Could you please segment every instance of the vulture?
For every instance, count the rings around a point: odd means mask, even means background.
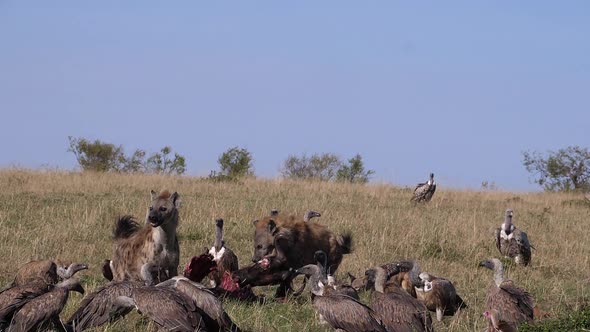
[[[7,331],[10,332],[44,330],[48,325],[53,324],[59,329],[63,330],[63,325],[58,317],[67,301],[70,291],[75,291],[83,294],[84,290],[77,279],[71,278],[59,283],[50,291],[32,299],[22,306],[20,310],[14,314],[13,318]]]
[[[39,261],[32,261],[20,267],[14,280],[11,286],[0,293],[0,330],[9,324],[15,312],[25,305],[28,301],[52,290],[59,279],[70,279],[76,272],[89,268],[84,264],[77,263],[73,264],[64,264],[60,262],[57,263],[51,260],[41,260]]]
[[[494,258],[482,261],[479,265],[494,271],[494,280],[488,290],[486,300],[486,310],[490,316],[490,320],[488,326],[488,331],[495,331],[494,321],[496,325],[501,323],[511,326],[517,325],[524,322],[532,322],[534,317],[534,310],[533,297],[526,291],[518,287],[510,280],[504,280],[504,274],[503,265],[500,260]]]
[[[169,331],[185,332],[202,331],[207,331],[204,321],[198,309],[191,299],[180,293],[174,289],[167,287],[146,286],[133,289],[131,296],[120,296],[116,298],[115,305],[122,308],[132,309],[136,309],[142,314],[148,317],[159,326]]]
[[[496,245],[501,254],[509,258],[514,258],[515,263],[526,266],[531,262],[531,246],[526,233],[515,227],[512,222],[513,213],[513,209],[507,209],[505,213],[505,219],[500,228],[495,229],[495,237]]]
[[[310,221],[312,218],[317,217],[321,217],[321,214],[318,212],[312,210],[308,210],[304,215],[303,220],[306,222]]]
[[[420,267],[418,262],[414,260],[403,260],[401,261],[385,264],[381,266],[386,272],[387,277],[387,282],[392,284],[404,290],[413,297],[416,298],[417,296],[415,288],[415,285],[420,283],[419,279]]]
[[[222,305],[218,298],[208,289],[204,285],[192,281],[185,277],[173,277],[173,278],[161,283],[156,286],[159,287],[170,287],[185,295],[193,301],[194,305],[200,309],[207,329],[211,331],[226,331],[239,332],[240,330],[232,321],[228,315],[224,310]]]
[[[5,290],[0,293],[0,330],[4,330],[10,323],[15,312],[16,312],[30,300],[50,291],[54,286],[53,284],[49,284],[42,280],[34,280],[24,285],[11,287]]]
[[[112,323],[123,317],[133,309],[117,306],[115,301],[120,296],[132,297],[132,290],[136,288],[144,286],[142,283],[131,281],[122,281],[120,282],[111,282],[104,286],[89,294],[83,299],[78,308],[66,322],[66,323],[72,330],[77,332],[92,328],[101,326],[108,323]]]
[[[368,288],[372,289],[371,298],[371,308],[383,319],[383,323],[388,331],[405,332],[410,332],[433,331],[432,322],[429,312],[425,305],[411,296],[405,291],[391,283],[386,286],[387,274],[386,270],[381,267],[376,267],[365,272]]]
[[[332,294],[336,293],[346,295],[360,301],[360,299],[356,289],[350,284],[337,283],[333,277],[327,274],[327,268],[326,270],[327,262],[327,257],[326,253],[320,250],[314,253],[314,257],[320,270],[321,270],[322,278],[328,287],[325,289]]]
[[[444,278],[438,277],[428,273],[424,272],[419,275],[421,283],[415,288],[416,290],[417,298],[425,303],[426,307],[431,311],[436,312],[437,321],[442,321],[444,315],[453,316],[455,312],[461,308],[466,308],[467,306],[462,299],[457,293],[455,288],[451,281]]]
[[[53,284],[57,283],[59,279],[65,280],[70,278],[77,272],[81,270],[88,269],[87,265],[79,263],[68,264],[60,261],[46,260],[39,260],[35,261],[32,261],[21,266],[18,271],[12,284],[14,286],[23,285],[31,281],[38,279],[44,280],[47,284]]]
[[[295,273],[302,274],[309,278],[309,283],[311,287],[312,297],[312,304],[320,316],[320,320],[330,325],[333,329],[351,332],[367,332],[371,331],[386,332],[385,326],[381,323],[381,319],[377,313],[367,306],[355,299],[347,295],[329,292],[325,287],[325,280],[322,275],[322,267],[311,264],[298,269]]]
[[[434,174],[430,172],[430,179],[426,182],[417,184],[416,188],[415,188],[413,196],[410,201],[421,202],[429,202],[434,194],[436,189],[436,183],[434,180]]]
[[[238,259],[232,250],[226,247],[223,238],[223,219],[216,219],[216,238],[214,244],[209,251],[209,254],[212,255],[217,267],[216,270],[210,272],[208,276],[211,281],[212,287],[220,286],[224,275],[224,274],[228,273],[230,274],[239,269],[238,264]]]
[[[488,329],[488,331],[513,332],[515,332],[518,330],[515,323],[509,323],[503,320],[503,319],[500,315],[497,310],[493,309],[493,310],[484,312],[483,315],[489,322],[493,326],[493,330]]]

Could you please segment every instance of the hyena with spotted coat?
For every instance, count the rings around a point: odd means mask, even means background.
[[[179,194],[175,192],[171,194],[167,189],[158,194],[152,190],[151,195],[152,200],[146,218],[146,224],[141,226],[130,216],[121,217],[117,222],[113,231],[114,242],[113,247],[113,255],[110,267],[114,281],[133,280],[141,280],[141,267],[147,263],[153,263],[160,267],[158,278],[160,282],[178,275],[177,271],[179,263],[179,245],[176,231],[179,220],[179,214],[178,210],[180,203]]]

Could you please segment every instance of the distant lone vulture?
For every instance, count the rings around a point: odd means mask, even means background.
[[[413,198],[412,196],[411,201],[420,202],[429,202],[434,194],[436,190],[436,183],[434,180],[434,174],[430,172],[430,177],[428,181],[424,183],[419,183],[416,187],[414,191]]]
[[[513,258],[516,263],[525,266],[529,264],[531,260],[531,247],[527,234],[514,226],[512,222],[513,213],[513,209],[506,209],[505,219],[500,228],[495,229],[495,237],[496,245],[501,254],[506,257]]]
[[[482,261],[479,265],[494,271],[494,281],[488,289],[486,301],[486,311],[489,313],[483,315],[489,318],[488,331],[497,331],[500,325],[507,326],[514,326],[526,322],[532,322],[534,317],[534,308],[533,297],[526,291],[518,287],[510,280],[504,280],[504,274],[503,265],[500,260],[494,258]]]

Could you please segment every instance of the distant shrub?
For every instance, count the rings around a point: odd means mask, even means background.
[[[314,154],[309,157],[304,154],[300,156],[291,155],[284,161],[281,173],[285,178],[296,179],[310,179],[324,181],[329,181],[335,179],[338,170],[341,165],[340,158],[334,154],[328,153],[323,153],[321,154]]]
[[[177,153],[174,153],[174,158],[169,157],[172,151],[171,147],[167,146],[158,152],[153,154],[147,159],[146,164],[146,170],[151,173],[176,174],[180,175],[186,171],[185,158]]]
[[[369,180],[371,175],[375,173],[373,170],[365,170],[361,155],[357,154],[356,156],[348,160],[348,164],[342,164],[338,170],[336,176],[337,181],[355,183],[367,183]]]
[[[590,191],[590,152],[588,148],[584,148],[577,146],[570,146],[554,152],[549,150],[547,157],[537,152],[523,152],[523,164],[528,172],[537,177],[534,182],[539,184],[547,191]]]
[[[220,172],[212,171],[209,177],[210,179],[219,180],[233,180],[248,176],[253,175],[253,167],[252,163],[253,161],[251,153],[247,150],[243,148],[233,147],[224,152],[218,159],[218,163],[220,167]]]
[[[85,138],[76,138],[68,136],[69,146],[68,151],[74,154],[80,167],[85,171],[107,172],[146,173],[182,174],[186,171],[185,158],[175,152],[173,159],[168,156],[172,150],[170,147],[163,147],[160,152],[153,154],[145,161],[146,152],[139,149],[135,150],[133,154],[126,156],[123,147],[108,143],[103,142],[99,140],[91,141]]]

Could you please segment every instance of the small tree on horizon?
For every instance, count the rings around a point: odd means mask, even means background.
[[[72,152],[75,156],[80,167],[85,171],[108,172],[113,171],[118,172],[123,170],[125,165],[126,159],[122,146],[116,146],[113,144],[103,142],[99,140],[91,141],[84,138],[75,138],[71,136],[68,136],[69,144],[68,152]]]
[[[174,153],[174,158],[171,158],[170,155],[172,151],[172,148],[168,146],[165,146],[158,152],[151,155],[147,160],[145,164],[146,166],[146,170],[151,173],[164,174],[173,174],[182,175],[186,170],[185,157],[178,154],[179,153]]]
[[[310,179],[322,181],[329,181],[335,179],[338,170],[342,163],[340,159],[337,155],[330,153],[323,153],[321,154],[314,154],[309,157],[305,154],[300,156],[290,155],[284,162],[280,172],[285,178],[296,179]]]
[[[354,157],[348,160],[348,164],[341,165],[337,172],[336,179],[343,182],[358,183],[364,184],[368,182],[371,176],[375,173],[374,170],[365,170],[361,155],[357,153]]]
[[[523,152],[523,164],[528,172],[532,173],[535,177],[534,182],[540,185],[547,191],[590,191],[590,152],[588,148],[584,148],[577,146],[571,146],[554,151],[548,151],[547,157],[537,152]]]
[[[240,148],[236,146],[229,149],[220,155],[218,159],[218,163],[220,167],[220,171],[221,177],[226,177],[230,179],[237,179],[246,176],[250,176],[254,174],[252,162],[253,161],[251,153],[244,148]],[[219,177],[214,171],[210,177]]]

